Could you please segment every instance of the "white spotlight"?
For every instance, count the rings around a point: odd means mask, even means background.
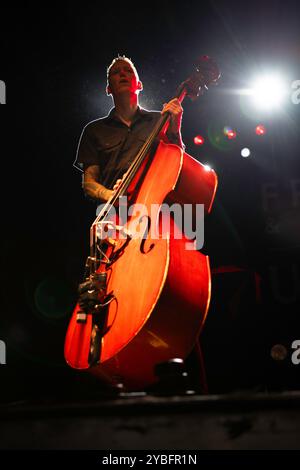
[[[255,81],[250,93],[252,95],[254,103],[258,108],[265,109],[274,109],[280,105],[287,91],[283,81],[279,76],[265,76]]]
[[[249,157],[251,153],[249,149],[250,148],[243,148],[241,151],[241,156],[247,158],[245,157]]]

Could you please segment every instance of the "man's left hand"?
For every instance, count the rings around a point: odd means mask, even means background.
[[[183,113],[183,109],[180,102],[179,102],[178,98],[174,98],[163,106],[162,114],[169,112],[170,114],[170,122],[169,129],[168,129],[171,133],[176,134],[180,131],[182,115]]]

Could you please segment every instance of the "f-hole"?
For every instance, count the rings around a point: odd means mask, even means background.
[[[140,225],[146,217],[146,219],[147,221],[145,230],[143,234],[141,243],[140,248],[141,253],[146,254],[148,253],[154,248],[155,244],[153,243],[149,246],[148,250],[145,249],[145,245],[148,234],[151,227],[151,218],[147,215],[143,215],[139,220]]]

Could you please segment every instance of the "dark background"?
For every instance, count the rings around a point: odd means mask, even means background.
[[[204,251],[210,255],[213,276],[211,305],[202,340],[210,393],[233,392],[239,390],[262,391],[300,389],[300,366],[291,363],[292,341],[300,339],[299,300],[300,269],[299,250],[300,228],[299,215],[300,199],[293,199],[293,190],[299,183],[299,137],[300,107],[287,98],[282,110],[265,114],[245,111],[239,95],[231,92],[249,85],[252,75],[258,75],[265,70],[277,70],[283,73],[289,85],[300,78],[300,8],[296,1],[255,1],[244,4],[231,1],[209,1],[204,3],[186,0],[113,4],[95,2],[36,5],[25,2],[22,7],[1,7],[1,46],[0,79],[6,82],[7,104],[0,107],[1,137],[0,151],[2,164],[1,295],[0,339],[6,343],[6,365],[0,365],[1,383],[0,397],[4,400],[92,396],[101,390],[101,385],[66,366],[63,357],[64,336],[76,298],[76,291],[87,253],[89,227],[94,217],[95,206],[84,198],[81,188],[81,174],[72,166],[83,125],[105,114],[111,109],[111,99],[105,95],[105,68],[118,53],[131,57],[139,71],[144,87],[140,103],[147,109],[160,109],[173,95],[177,85],[189,75],[196,57],[207,53],[218,63],[222,76],[219,86],[211,89],[195,103],[185,100],[182,133],[189,154],[215,168],[219,178],[219,186],[212,213],[206,220]],[[267,209],[262,203],[265,184],[273,184],[278,196]],[[281,343],[286,349],[286,357],[279,362],[271,358],[271,347]],[[237,130],[237,138],[230,142],[221,132],[225,125]],[[256,124],[264,124],[267,130],[265,136],[257,136],[254,131]],[[197,133],[204,137],[205,145],[197,147],[192,140]],[[242,158],[239,151],[248,146],[252,152],[250,158]]]

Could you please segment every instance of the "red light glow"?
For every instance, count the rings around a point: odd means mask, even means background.
[[[266,128],[262,125],[258,125],[257,127],[256,125],[255,133],[258,135],[264,135],[266,132]]]
[[[228,139],[235,139],[236,137],[236,132],[234,130],[230,130],[227,134]]]
[[[204,138],[202,136],[198,135],[194,137],[194,143],[197,145],[203,145],[204,143]]]

